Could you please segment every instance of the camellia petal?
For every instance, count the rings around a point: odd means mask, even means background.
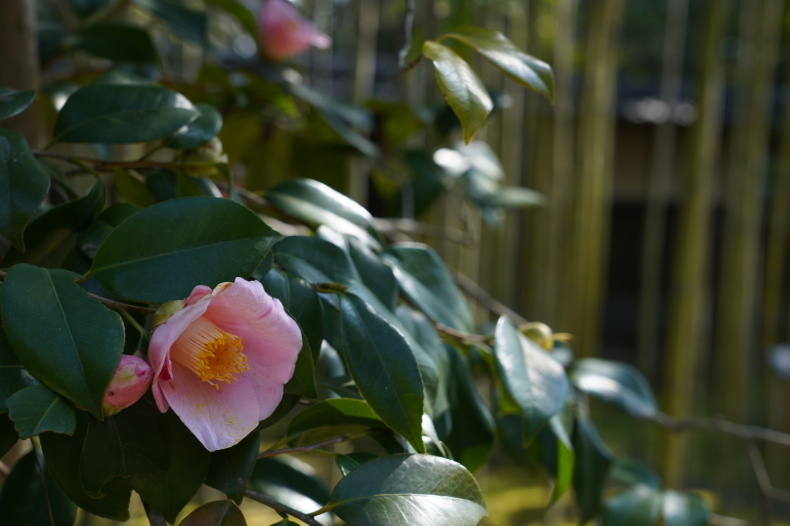
[[[259,282],[237,278],[234,283],[223,283],[211,290],[204,286],[196,287],[183,304],[183,309],[169,315],[154,331],[149,348],[149,358],[155,372],[153,391],[158,408],[164,412],[170,407],[209,451],[228,448],[237,443],[253,430],[259,421],[271,415],[282,398],[284,385],[292,376],[297,356],[302,346],[301,331],[293,319],[288,316],[279,300],[268,295]]]
[[[271,59],[278,60],[284,60],[294,55],[304,52],[311,46],[326,48],[331,45],[331,38],[325,34],[315,29],[311,23],[303,19],[295,7],[285,0],[268,0],[261,8],[259,20],[260,28],[260,42],[262,52]]]

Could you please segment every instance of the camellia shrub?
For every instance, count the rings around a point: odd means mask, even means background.
[[[177,1],[63,2],[78,23],[70,31],[42,26],[42,43],[60,38],[57,47],[42,45],[42,65],[62,72],[39,93],[0,88],[0,121],[25,112],[35,98],[46,110],[49,145],[37,151],[17,132],[0,128],[0,233],[6,241],[0,263],[0,456],[21,440],[32,440],[32,450],[14,464],[0,492],[0,523],[11,525],[73,525],[77,507],[100,517],[127,521],[132,492],[141,497],[152,524],[173,523],[204,483],[228,498],[201,506],[180,521],[184,526],[246,523],[238,505],[246,497],[276,510],[286,524],[473,526],[487,515],[486,502],[474,475],[498,446],[520,465],[544,468],[552,480],[547,507],[572,488],[581,521],[603,516],[605,524],[705,524],[708,508],[696,494],[662,491],[652,472],[620,462],[601,441],[587,412],[587,395],[600,396],[639,419],[660,416],[649,387],[634,368],[601,360],[573,360],[566,344],[546,326],[500,317],[492,333],[478,331],[465,295],[437,253],[425,243],[394,242],[363,207],[315,178],[290,178],[255,155],[275,140],[294,140],[308,156],[320,150],[365,158],[375,168],[396,157],[412,183],[390,191],[391,207],[419,214],[444,192],[458,192],[494,224],[503,211],[537,203],[541,197],[526,189],[504,188],[480,160],[491,157],[483,144],[442,145],[442,155],[406,149],[404,133],[389,136],[388,152],[373,138],[372,112],[380,123],[409,112],[385,103],[364,108],[340,104],[301,82],[287,60],[311,47],[331,44],[285,0],[270,0],[257,19],[236,1],[207,1],[211,11],[196,11]],[[553,97],[551,69],[493,30],[467,26],[425,42],[405,68],[433,66],[453,124],[469,143],[494,106],[486,88],[458,51],[478,53],[538,96]],[[207,60],[194,85],[160,82],[161,58],[150,32],[158,27],[209,52],[205,34],[209,14],[233,20],[261,50],[255,57]],[[333,456],[343,477],[333,487],[287,461],[289,455],[307,452]],[[246,145],[234,133],[251,121],[256,131]],[[79,59],[100,69],[68,69],[69,59]],[[261,433],[268,437],[277,423],[277,443],[261,447]],[[130,9],[143,20],[136,24],[116,17]],[[607,484],[623,489],[604,504]],[[439,109],[435,123],[440,129],[448,114]],[[450,155],[455,171],[439,162]]]

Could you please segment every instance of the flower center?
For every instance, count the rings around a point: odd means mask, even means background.
[[[219,385],[213,382],[216,380],[227,383],[237,380],[236,376],[249,368],[241,338],[223,331],[205,317],[200,317],[189,325],[185,331],[181,334],[171,349],[171,359],[191,370],[200,377],[202,381],[207,382],[219,390]]]

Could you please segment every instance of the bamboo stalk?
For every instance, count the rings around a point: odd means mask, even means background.
[[[655,380],[657,371],[658,344],[660,337],[659,321],[662,309],[662,281],[664,242],[666,227],[666,211],[670,181],[675,160],[676,127],[672,114],[679,100],[681,87],[685,49],[686,29],[689,6],[689,0],[669,0],[664,38],[663,67],[659,97],[671,110],[668,119],[659,125],[655,132],[651,169],[649,177],[642,254],[640,283],[641,287],[639,321],[639,366],[649,379]]]
[[[583,357],[597,354],[602,318],[602,299],[606,278],[605,274],[608,246],[608,232],[610,217],[614,123],[613,112],[617,59],[617,41],[625,0],[599,0],[591,4],[585,68],[585,79],[581,104],[579,128],[580,165],[578,183],[575,187],[576,206],[575,229],[573,235],[574,251],[572,275],[575,301],[567,306],[574,311],[573,324],[569,326],[579,344],[576,348]]]
[[[718,0],[706,0],[704,8],[700,55],[697,82],[698,119],[690,130],[682,201],[676,235],[676,258],[674,262],[671,283],[671,304],[667,343],[668,355],[665,368],[667,412],[679,418],[689,417],[694,411],[701,360],[709,339],[709,325],[707,315],[710,304],[708,276],[710,253],[711,212],[713,196],[714,172],[721,126],[724,76],[723,65],[719,50],[724,34],[726,18],[726,4]],[[665,449],[664,476],[667,487],[676,487],[682,484],[688,458],[688,442],[684,437],[668,436]]]

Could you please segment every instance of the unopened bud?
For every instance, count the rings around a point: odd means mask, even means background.
[[[131,355],[122,355],[111,381],[105,393],[102,404],[102,411],[105,416],[112,416],[138,401],[145,393],[151,384],[153,376],[153,370],[145,360]]]

